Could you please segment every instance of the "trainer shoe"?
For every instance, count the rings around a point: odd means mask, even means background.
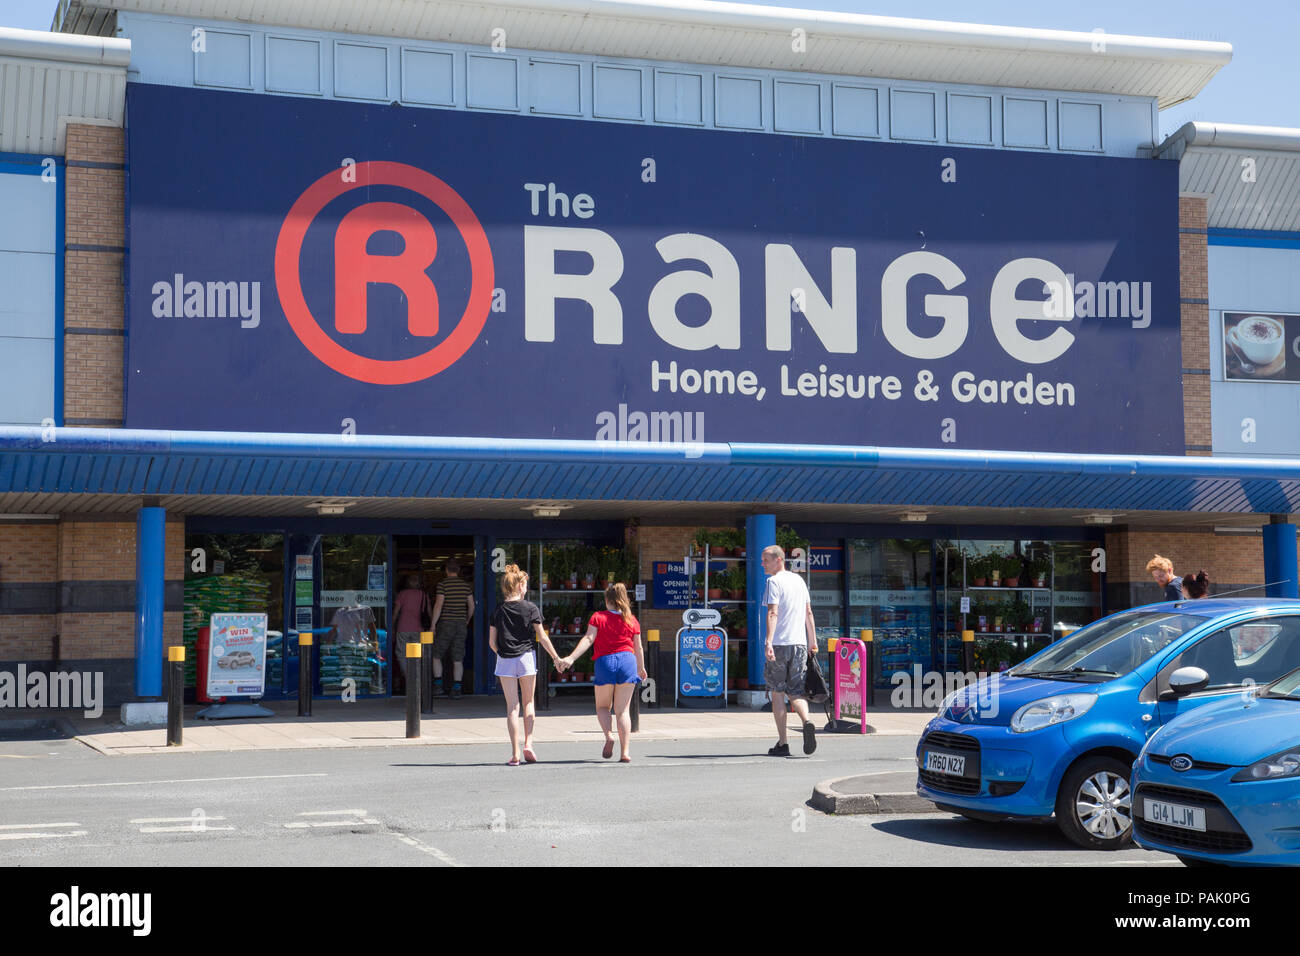
[[[786,757],[790,756],[790,751],[788,743],[784,744],[779,743],[768,750],[768,756],[779,757]]]
[[[816,749],[816,728],[813,722],[806,722],[803,726],[803,737],[804,739],[803,750],[806,755],[812,754]]]
[[[462,697],[461,683],[458,682],[453,684],[451,695],[451,699],[458,699]]]

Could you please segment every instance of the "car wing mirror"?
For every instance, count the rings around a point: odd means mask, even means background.
[[[1174,697],[1182,697],[1205,689],[1209,683],[1209,675],[1204,669],[1192,666],[1176,669],[1169,679],[1169,687]]]

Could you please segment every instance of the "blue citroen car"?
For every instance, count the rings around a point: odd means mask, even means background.
[[[1297,669],[1258,693],[1249,690],[1179,717],[1154,733],[1139,756],[1132,776],[1134,839],[1145,848],[1173,853],[1189,865],[1207,862],[1260,865],[1300,865],[1300,673]]]
[[[1119,849],[1133,838],[1131,775],[1134,762],[1154,732],[1181,716],[1216,703],[1238,699],[1246,687],[1270,683],[1300,667],[1300,601],[1277,599],[1205,599],[1149,605],[1110,615],[1053,644],[1007,671],[949,695],[917,745],[918,793],[944,809],[975,820],[1054,821],[1069,839],[1091,849]],[[1205,683],[1189,678],[1188,667],[1204,671]]]

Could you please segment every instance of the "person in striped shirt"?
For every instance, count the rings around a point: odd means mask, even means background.
[[[433,654],[434,695],[443,696],[443,660],[450,649],[453,665],[453,684],[450,697],[459,698],[461,694],[468,625],[474,613],[474,600],[470,583],[459,576],[460,565],[454,558],[445,564],[446,577],[436,586],[436,597],[432,616],[434,633]]]

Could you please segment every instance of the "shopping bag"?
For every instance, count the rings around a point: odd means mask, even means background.
[[[808,653],[805,677],[805,693],[808,699],[816,703],[824,703],[830,695],[829,688],[815,654]]]

